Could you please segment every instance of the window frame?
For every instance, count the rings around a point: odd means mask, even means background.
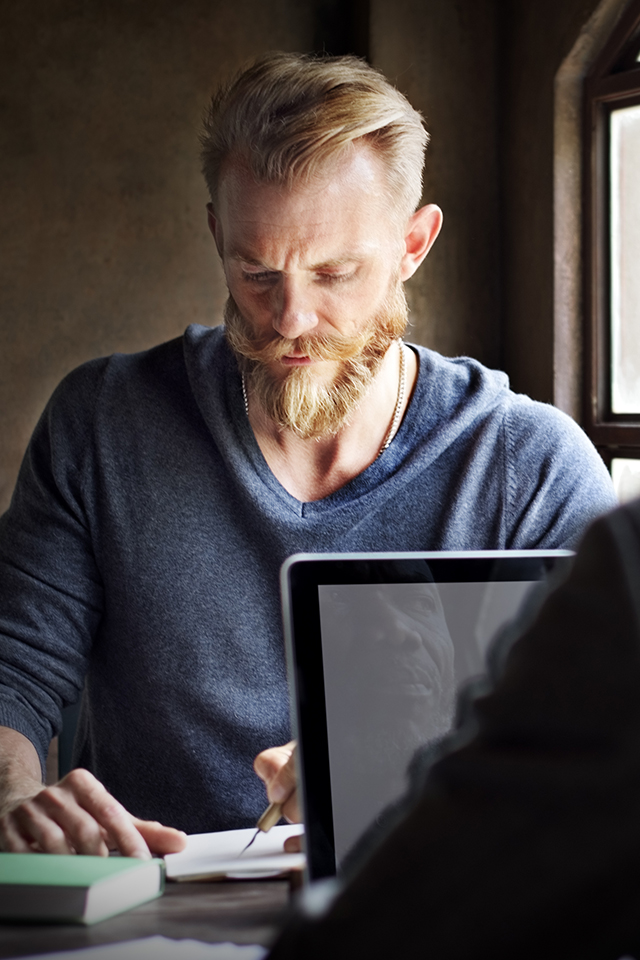
[[[613,458],[640,459],[640,414],[616,414],[611,411],[610,206],[609,116],[614,109],[640,104],[640,62],[636,62],[640,49],[640,0],[636,0],[624,13],[604,48],[585,78],[584,91],[584,164],[585,176],[584,219],[585,291],[583,426],[609,467]]]

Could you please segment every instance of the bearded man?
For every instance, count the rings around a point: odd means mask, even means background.
[[[155,820],[192,833],[254,824],[264,805],[263,787],[251,768],[255,755],[289,739],[288,699],[278,596],[278,567],[292,552],[563,547],[574,544],[589,520],[615,503],[607,472],[584,434],[557,410],[510,393],[506,377],[468,359],[449,360],[400,340],[408,319],[402,284],[418,269],[438,235],[443,215],[436,205],[419,206],[426,135],[420,115],[382,76],[361,61],[278,54],[262,58],[214,97],[203,138],[203,166],[212,199],[207,213],[230,293],[224,328],[189,327],[183,337],[140,354],[95,360],[73,371],[57,389],[34,433],[10,508],[0,526],[0,735],[2,797],[0,843],[5,849],[105,854],[111,846],[138,857],[181,848],[183,836]],[[41,779],[48,744],[60,728],[60,710],[84,693],[74,752],[76,768],[56,786],[44,788]]]

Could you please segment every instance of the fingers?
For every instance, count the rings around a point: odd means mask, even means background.
[[[63,795],[63,810],[56,819],[62,826],[78,852],[85,853],[95,841],[94,829],[97,829],[101,837],[100,827],[106,833],[109,847],[117,849],[122,855],[148,859],[152,856],[144,839],[136,828],[129,813],[105,788],[95,777],[86,770],[77,769],[70,772],[56,787]],[[87,825],[85,818],[85,811],[95,823],[96,827]]]
[[[42,791],[34,798],[23,803],[13,811],[12,816],[16,829],[33,850],[58,854],[81,853],[106,856],[108,851],[98,825],[92,817],[80,808],[71,812],[67,807],[64,793],[59,788],[51,787]]]
[[[20,853],[32,852],[34,848],[27,839],[21,832],[12,814],[7,812],[0,820],[0,851]]]
[[[123,855],[148,859],[151,855],[145,839],[135,825],[134,818],[112,797],[101,783],[86,770],[78,769],[72,771],[56,785],[43,788],[34,796],[19,803],[0,820],[0,840],[4,850],[19,852],[34,850],[51,853],[76,853],[106,856],[110,849],[116,849]]]
[[[145,841],[148,847],[154,854],[162,856],[169,853],[179,852],[186,846],[187,838],[186,834],[182,831],[167,827],[155,821],[145,821],[132,817],[132,822]]]
[[[88,853],[97,848],[103,856],[105,847],[104,838],[106,834],[108,847],[118,850],[124,857],[138,857],[147,861],[151,856],[148,846],[134,825],[131,816],[88,770],[72,770],[58,785],[38,794],[39,799],[44,794],[53,793],[55,804],[50,797],[42,798],[50,815],[63,829],[78,853]]]
[[[268,749],[258,754],[254,761],[254,770],[266,785],[268,798],[272,802],[284,802],[296,787],[295,766],[293,759],[295,747],[295,740],[285,745]]]
[[[288,853],[298,853],[302,851],[302,835],[295,835],[287,838],[284,842],[284,851]]]
[[[61,854],[81,853],[106,856],[108,851],[102,831],[92,816],[74,802],[70,802],[66,791],[58,785],[40,789],[38,794],[17,804],[2,820],[2,836],[3,848],[15,852],[37,851]]]
[[[300,822],[302,818],[298,803],[296,785],[295,751],[296,747],[295,740],[285,745],[268,749],[259,754],[255,759],[254,764],[255,771],[265,783],[269,801],[281,803],[283,815],[292,822]]]
[[[267,793],[270,801],[282,803],[286,801],[296,789],[297,784],[296,779],[295,760],[292,753],[285,763],[272,777],[268,782],[267,787]]]
[[[269,790],[274,799],[279,796],[287,799],[276,801],[282,803],[282,814],[289,822],[296,823],[303,821],[298,802],[297,783],[295,765],[295,757],[293,753],[288,762],[279,772],[270,786]]]

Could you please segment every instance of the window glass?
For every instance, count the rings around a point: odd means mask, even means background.
[[[640,459],[633,459],[613,458],[611,465],[611,470],[614,487],[619,500],[622,503],[627,502],[637,497],[640,497]]]
[[[612,392],[611,401],[613,414],[640,413],[640,268],[640,129],[640,105],[612,111],[610,122],[611,303],[611,346],[612,368],[611,372]]]

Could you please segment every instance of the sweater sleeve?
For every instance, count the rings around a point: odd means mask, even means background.
[[[504,420],[507,549],[576,547],[586,527],[601,514],[615,507],[617,503],[610,476],[600,456],[582,429],[569,417],[553,406],[533,401],[523,395],[512,395]]]
[[[0,520],[0,724],[14,728],[33,741],[44,769],[49,742],[61,729],[61,708],[76,701],[83,684],[90,647],[101,617],[103,590],[92,548],[91,519],[86,510],[85,488],[90,479],[93,446],[92,418],[106,360],[89,362],[71,373],[57,388],[38,423],[25,455],[10,507]]]
[[[390,957],[468,958],[572,960],[637,953],[638,853],[640,838],[640,500],[598,521],[586,536],[569,579],[549,597],[530,626],[510,650],[493,690],[478,699],[463,728],[451,740],[451,751],[432,766],[409,812],[338,891],[331,907],[318,918],[298,913],[269,957],[274,959],[331,957],[335,960],[359,955],[375,960]]]

